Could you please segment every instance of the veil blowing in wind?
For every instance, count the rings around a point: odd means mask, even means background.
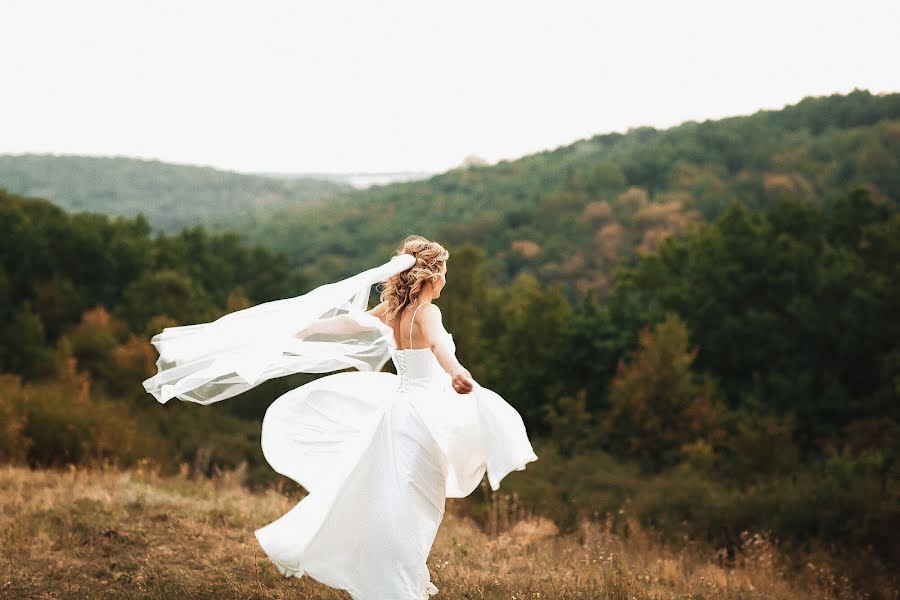
[[[150,340],[160,354],[156,363],[159,373],[143,382],[145,390],[163,404],[174,398],[204,404],[216,402],[235,396],[270,379],[297,373],[322,373],[353,367],[363,371],[379,371],[391,356],[392,330],[376,318],[365,313],[372,285],[411,267],[414,262],[413,255],[401,254],[381,265],[335,283],[323,285],[301,296],[269,302],[227,314],[210,323],[165,328]],[[330,319],[342,315],[349,325],[343,333],[339,328],[301,341],[294,334],[318,320]]]

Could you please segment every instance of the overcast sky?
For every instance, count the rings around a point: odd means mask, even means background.
[[[444,171],[473,153],[493,163],[556,147],[593,135],[646,124],[664,128],[681,122],[741,114],[792,104],[806,96],[850,92],[855,86],[877,92],[900,91],[900,1],[713,1],[605,2],[458,0],[452,2],[373,0],[367,2],[311,1],[76,1],[4,0],[0,6],[0,153],[51,153],[131,156],[244,171],[325,172]]]

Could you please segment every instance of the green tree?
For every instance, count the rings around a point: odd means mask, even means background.
[[[696,228],[684,237],[666,239],[655,252],[642,258],[636,268],[623,270],[614,288],[611,309],[621,327],[640,320],[656,321],[664,311],[675,311],[685,320],[702,352],[697,359],[697,367],[718,377],[735,409],[748,396],[756,397],[776,414],[794,413],[797,439],[804,453],[816,451],[848,421],[898,412],[894,383],[900,326],[894,311],[900,300],[900,219],[892,206],[877,203],[865,193],[856,193],[826,210],[804,201],[786,199],[764,211],[754,211],[736,203],[714,223]]]
[[[491,382],[503,390],[511,403],[518,408],[527,424],[535,428],[542,429],[543,404],[560,391],[567,376],[567,371],[555,372],[553,367],[558,364],[556,357],[565,352],[564,341],[565,327],[572,309],[558,285],[546,289],[541,286],[535,277],[523,272],[505,292],[506,302],[501,305],[496,318],[502,320],[502,331],[495,340],[496,349],[494,369],[491,373]]]
[[[553,403],[544,404],[544,421],[549,429],[551,439],[555,441],[559,447],[561,456],[565,458],[570,458],[581,451],[593,448],[597,441],[598,433],[594,426],[595,417],[586,407],[586,392],[583,388],[574,396],[562,396]]]
[[[571,396],[577,394],[579,389],[583,389],[586,396],[587,408],[594,413],[605,411],[608,407],[606,400],[609,383],[615,373],[617,362],[628,342],[620,325],[614,323],[608,307],[599,305],[595,300],[592,290],[573,308],[570,318],[564,323],[562,348],[566,349],[555,356],[553,372],[568,373],[564,386],[565,394]]]
[[[657,470],[679,462],[687,445],[702,441],[714,448],[723,438],[722,424],[725,412],[718,399],[717,385],[710,376],[699,377],[691,370],[698,349],[688,350],[689,330],[676,314],[670,313],[663,322],[652,328],[646,328],[639,334],[639,346],[631,362],[621,361],[611,386],[609,411],[603,418],[604,430],[615,453],[637,459],[648,469]]]
[[[195,285],[193,281],[181,273],[169,270],[148,273],[127,287],[122,294],[122,300],[116,308],[116,313],[127,320],[133,330],[138,331],[143,330],[152,317],[159,315],[169,315],[181,324],[201,323],[212,319],[217,310],[204,290]]]
[[[27,302],[14,312],[13,319],[0,327],[0,339],[3,343],[0,347],[0,371],[11,372],[20,374],[27,380],[39,378],[52,373],[55,366],[54,359],[51,349],[47,347],[44,327],[39,317],[31,309]]]
[[[567,178],[567,187],[575,191],[580,191],[594,198],[609,199],[614,198],[626,188],[626,177],[619,165],[608,160],[604,160],[581,170],[572,171]]]
[[[486,374],[484,367],[485,353],[490,350],[487,341],[482,336],[481,328],[485,307],[488,301],[487,280],[483,267],[485,254],[483,250],[471,244],[466,244],[458,248],[450,248],[451,257],[448,262],[447,284],[437,302],[441,306],[444,326],[453,336],[458,358],[472,373],[477,381]]]

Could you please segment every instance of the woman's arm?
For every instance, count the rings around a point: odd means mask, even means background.
[[[331,317],[314,321],[293,335],[299,339],[303,339],[310,335],[318,333],[331,333],[338,334],[353,333],[370,330],[373,328],[361,325],[348,314],[342,314]]]
[[[457,359],[448,338],[449,334],[443,326],[440,309],[436,305],[430,304],[425,311],[420,326],[425,339],[439,363],[451,376],[454,389],[460,393],[470,393],[474,386],[474,381],[470,373]]]
[[[294,337],[301,339],[307,336],[317,333],[353,333],[363,331],[368,331],[373,328],[363,326],[358,323],[348,314],[342,314],[328,318],[315,321],[303,329],[297,332]],[[385,301],[365,313],[380,318],[384,314],[389,304]]]

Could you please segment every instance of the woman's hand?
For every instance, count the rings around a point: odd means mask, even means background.
[[[460,394],[466,394],[472,391],[475,383],[469,371],[464,368],[460,368],[451,373],[452,379],[452,386],[455,391]]]

